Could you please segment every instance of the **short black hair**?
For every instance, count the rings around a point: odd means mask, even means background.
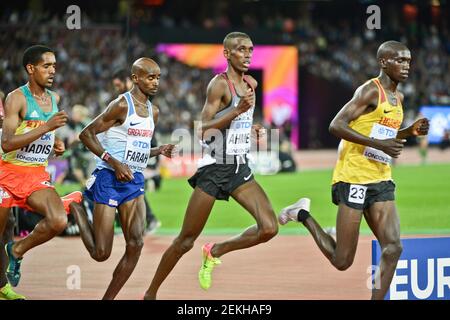
[[[227,47],[227,44],[229,40],[237,38],[245,38],[250,39],[249,35],[245,34],[247,33],[239,32],[232,32],[228,34],[227,34],[224,39],[223,42],[224,47]]]
[[[127,78],[130,78],[130,76],[129,72],[126,71],[126,69],[117,69],[113,74],[112,79],[116,79],[116,78],[124,82],[125,82]]]
[[[398,51],[405,50],[409,50],[407,46],[404,44],[400,42],[392,40],[384,42],[380,45],[377,51],[377,59],[380,59],[393,54]]]
[[[31,64],[35,65],[42,59],[42,55],[45,53],[49,52],[55,54],[53,50],[46,46],[42,45],[33,45],[25,50],[23,56],[23,66],[26,70],[26,64]]]

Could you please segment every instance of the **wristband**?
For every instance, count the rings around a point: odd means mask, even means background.
[[[111,157],[111,155],[106,151],[104,151],[101,156],[100,158],[104,161],[107,162]]]

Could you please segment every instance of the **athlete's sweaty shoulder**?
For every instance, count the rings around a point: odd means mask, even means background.
[[[360,106],[366,106],[370,108],[376,107],[378,103],[378,88],[376,84],[372,81],[367,81],[356,89],[352,99],[354,103],[355,103]]]
[[[105,118],[109,120],[114,120],[118,121],[122,124],[124,122],[127,116],[128,110],[128,105],[126,100],[124,96],[122,95],[118,97],[115,100],[111,101],[104,113],[105,113]]]
[[[226,80],[222,74],[217,74],[219,75],[214,76],[209,83],[207,89],[207,96],[213,95],[215,97],[219,96],[223,96],[226,92],[228,86]]]
[[[6,96],[5,103],[9,102],[10,104],[14,104],[14,105],[18,104],[25,105],[26,101],[26,98],[24,94],[20,88],[18,88],[12,91]]]
[[[202,113],[209,115],[205,118],[212,118],[219,110],[225,106],[230,103],[232,97],[226,80],[223,76],[219,74],[212,79],[208,85],[207,91],[206,100]]]
[[[13,113],[18,114],[24,115],[26,111],[26,98],[21,89],[17,88],[8,94],[5,100],[5,105],[4,107],[5,115]]]
[[[340,137],[341,132],[339,130],[343,128],[352,121],[356,119],[362,115],[366,114],[372,111],[377,107],[378,95],[378,91],[376,85],[371,82],[367,82],[357,88],[351,100],[346,103],[341,109],[335,117],[330,124],[330,132]]]
[[[122,95],[111,101],[109,108],[110,107],[119,110],[123,111],[127,111],[128,109],[128,105],[126,99],[123,95]]]

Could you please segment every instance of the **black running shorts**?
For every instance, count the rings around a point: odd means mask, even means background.
[[[198,187],[206,193],[214,197],[218,200],[226,200],[228,201],[230,193],[240,186],[254,179],[252,172],[247,163],[243,163],[239,164],[235,163],[236,164],[212,164],[199,168],[197,171],[188,181],[193,188]]]
[[[373,203],[378,202],[391,201],[395,200],[395,185],[393,181],[381,181],[383,182],[360,185],[361,184],[354,184],[343,182],[339,182],[332,185],[332,200],[334,204],[339,205],[339,203],[343,203],[347,206],[351,208],[363,211],[364,209],[368,209]]]

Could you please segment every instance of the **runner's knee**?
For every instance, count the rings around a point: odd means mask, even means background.
[[[396,243],[391,243],[382,248],[382,253],[383,257],[384,257],[390,262],[396,262],[399,258],[403,250],[403,248],[401,242],[394,242]]]
[[[141,238],[137,238],[135,239],[131,239],[127,242],[126,247],[126,249],[129,253],[134,254],[139,254],[141,251],[143,247],[143,239]]]
[[[66,215],[64,214],[60,214],[60,215],[53,217],[49,217],[48,220],[48,224],[50,228],[58,234],[64,231],[67,225],[68,220]]]
[[[258,235],[261,242],[266,242],[273,238],[278,232],[278,226],[276,223],[272,223],[265,226],[260,227]]]
[[[344,271],[348,269],[353,263],[354,259],[354,254],[347,254],[347,255],[340,257],[336,258],[333,264],[339,271]]]
[[[181,254],[183,254],[189,251],[193,248],[195,239],[192,237],[184,237],[182,238],[177,238],[174,240],[174,244],[177,251]]]
[[[111,252],[111,250],[107,250],[106,248],[97,248],[93,254],[91,254],[91,257],[98,262],[102,262],[107,260],[110,256]]]

